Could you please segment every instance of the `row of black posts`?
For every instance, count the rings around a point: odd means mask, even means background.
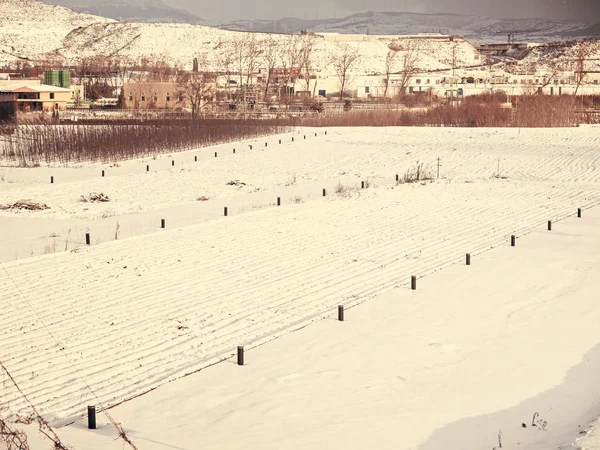
[[[54,176],[50,176],[50,183],[53,184],[54,182]],[[105,171],[104,168],[101,172],[101,176],[105,178]],[[146,172],[150,172],[150,166],[146,164]],[[198,157],[194,155],[194,161],[196,162],[198,161]],[[251,151],[254,147],[250,144],[249,143],[249,148]],[[216,152],[215,151],[214,156],[216,158],[218,157],[218,153]],[[172,166],[175,166],[175,160],[172,160]],[[233,148],[233,149],[233,154],[235,154],[237,149]],[[268,143],[266,141],[265,143],[265,147],[268,147]],[[281,144],[283,140],[279,139],[279,144]],[[292,142],[294,142],[294,137],[291,138]],[[319,134],[315,132],[315,137]],[[327,131],[325,131],[324,134],[327,135]],[[304,135],[304,139],[306,139],[306,135]]]
[[[96,429],[96,406],[88,406],[88,429]],[[245,365],[245,361],[244,346],[237,346],[237,365],[241,366]],[[338,305],[337,310],[337,315],[338,321],[344,321],[344,305]],[[410,281],[412,291],[417,289],[417,277],[413,274]],[[471,253],[466,253],[466,265],[471,265]],[[516,247],[516,236],[511,234],[511,246]],[[578,207],[577,214],[578,219],[582,217],[582,209]],[[548,230],[551,231],[552,227],[552,223],[549,219],[548,224]],[[161,227],[165,229],[165,220],[161,219]],[[86,235],[86,242],[89,246],[89,232]],[[278,205],[279,203],[279,197],[278,199]]]

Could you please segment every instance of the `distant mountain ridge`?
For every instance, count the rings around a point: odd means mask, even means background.
[[[359,13],[340,18],[316,19],[301,19],[290,17],[277,20],[237,20],[224,23],[216,23],[199,17],[187,11],[170,7],[161,0],[41,0],[45,3],[64,6],[75,11],[129,22],[182,23],[200,24],[227,30],[278,33],[298,33],[302,30],[346,34],[399,35],[438,32],[446,34],[460,35],[473,42],[507,41],[508,32],[515,32],[515,41],[544,42],[562,40],[577,37],[600,37],[600,24],[587,23],[580,21],[565,21],[546,19],[503,19],[481,16],[445,13],[433,14],[402,12],[372,12]]]
[[[509,32],[515,32],[516,41],[544,41],[560,40],[566,37],[582,36],[600,36],[600,24],[595,25],[577,21],[559,21],[547,19],[500,19],[488,17],[456,14],[428,14],[401,12],[366,12],[338,18],[308,20],[293,18],[286,18],[279,20],[238,20],[219,25],[220,28],[232,30],[245,31],[295,33],[302,30],[347,34],[399,35],[438,32],[446,34],[460,35],[472,41],[506,41]]]
[[[154,22],[158,23],[165,22],[176,23],[207,24],[207,21],[185,10],[173,8],[167,5],[161,0],[40,0],[47,4],[58,5],[66,7],[78,12],[101,16],[117,20],[140,22]]]

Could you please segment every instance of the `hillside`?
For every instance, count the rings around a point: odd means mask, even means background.
[[[101,2],[90,0],[43,0],[44,3],[64,6],[79,12],[97,15],[119,20],[147,22],[174,22],[197,23],[204,23],[207,22],[195,15],[183,10],[173,8],[167,5],[161,0],[104,0]]]
[[[62,7],[47,5],[38,1],[28,0],[24,9],[23,2],[16,0],[7,0],[0,25],[10,32],[0,35],[1,63],[12,63],[16,57],[34,60],[39,60],[50,54],[60,57],[67,63],[74,63],[82,57],[99,55],[128,57],[135,60],[145,57],[158,58],[190,68],[194,57],[207,61],[207,68],[216,68],[219,62],[232,53],[232,46],[253,36],[257,40],[273,39],[277,44],[286,45],[289,35],[249,34],[190,24],[166,24],[119,22],[109,19],[77,13]],[[475,65],[481,63],[479,52],[470,43],[460,40],[455,42],[421,41],[419,69],[442,69],[452,67],[452,53],[455,52],[457,65]],[[354,69],[358,73],[383,72],[388,45],[395,38],[370,36],[360,41],[349,41],[347,45],[357,48],[362,56],[361,64]],[[314,68],[316,72],[329,71],[331,59],[339,50],[339,40],[346,38],[316,36],[314,51]],[[30,30],[44,30],[42,36]]]

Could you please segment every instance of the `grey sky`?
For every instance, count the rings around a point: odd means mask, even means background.
[[[596,23],[600,22],[600,0],[304,0],[300,1],[220,0],[163,0],[165,4],[175,7],[185,9],[201,17],[211,20],[229,21],[236,19],[274,19],[291,16],[308,19],[340,17],[354,13],[376,10],[380,11],[439,12],[484,15],[496,17],[517,18],[540,17],[560,19],[578,19]]]

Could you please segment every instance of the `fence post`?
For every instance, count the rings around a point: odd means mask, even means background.
[[[149,172],[149,165],[146,165],[146,171]]]
[[[582,212],[581,208],[578,208],[577,214],[578,218],[581,218],[582,216]]]
[[[244,346],[238,346],[237,349],[237,365],[242,366],[244,365]]]
[[[175,162],[176,161],[172,160],[172,166],[174,166]]]
[[[551,231],[552,229],[552,223],[550,219],[548,222],[548,231]]]
[[[304,139],[306,139],[306,135],[304,135]]]
[[[342,305],[338,305],[338,320],[340,321],[344,321],[344,306]]]
[[[327,189],[323,188],[322,193],[323,197],[327,196],[326,195],[326,190]]]
[[[89,406],[87,407],[88,411],[88,429],[96,429],[96,407],[94,406]]]
[[[233,154],[237,153],[236,152],[235,148],[233,148]]]
[[[165,219],[161,219],[161,227],[163,230],[166,226]]]
[[[50,183],[53,184],[54,182],[54,178],[52,175],[51,178]]]
[[[466,265],[471,265],[471,255],[472,254],[468,253],[466,255]]]
[[[396,182],[400,181],[399,180],[399,174],[396,174],[395,177]]]
[[[294,138],[293,135],[291,140],[293,141],[291,142],[294,142]]]
[[[215,158],[217,158],[217,152],[215,152]]]
[[[365,187],[365,182],[363,181],[361,181],[361,189],[364,189]]]
[[[416,287],[417,277],[413,275],[412,277],[411,275],[411,288],[412,290],[416,290]]]
[[[103,169],[102,171],[102,177],[106,176],[105,175],[105,171]]]
[[[268,147],[268,143],[266,141],[265,143],[265,147]]]
[[[511,235],[511,246],[514,247],[516,246],[516,239],[515,235]]]
[[[281,205],[281,201],[280,197],[277,197],[277,206],[280,206]]]
[[[90,233],[86,233],[86,245],[90,245],[91,240],[90,239]]]
[[[252,145],[249,145],[250,150],[252,150],[253,146],[252,148]]]
[[[279,143],[280,145],[282,141],[280,140],[282,139],[279,139]]]
[[[224,207],[224,216],[228,216],[228,208],[226,207]]]
[[[194,156],[194,161],[197,162],[197,155]]]

